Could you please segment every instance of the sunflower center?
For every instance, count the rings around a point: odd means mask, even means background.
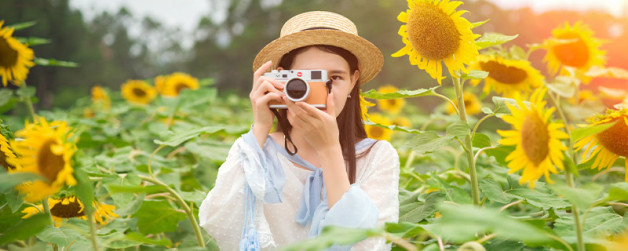
[[[411,43],[413,48],[422,56],[431,60],[439,60],[444,59],[454,54],[460,46],[460,34],[457,29],[456,25],[451,17],[444,12],[437,6],[431,3],[422,2],[410,11],[408,18],[407,27],[408,38]]]
[[[4,153],[0,151],[0,165],[6,169],[8,170],[9,169],[14,169],[14,167],[10,166],[9,165],[6,161],[6,158]]]
[[[372,126],[370,129],[370,133],[373,138],[380,138],[384,133],[384,129],[376,126]]]
[[[395,99],[389,99],[387,100],[386,100],[389,105],[394,107],[397,103],[397,100]]]
[[[139,97],[143,97],[147,95],[147,93],[143,90],[139,88],[133,88],[132,91],[135,96]]]
[[[18,52],[11,47],[9,45],[6,39],[2,37],[0,37],[0,55],[2,55],[0,58],[0,67],[5,68],[10,68],[16,65],[18,57]]]
[[[70,218],[84,216],[84,213],[82,208],[78,200],[79,199],[75,199],[77,200],[71,201],[66,205],[60,202],[56,204],[51,208],[50,209],[51,214],[54,216],[61,218]]]
[[[523,123],[521,131],[522,147],[524,151],[528,158],[537,166],[548,156],[549,152],[549,145],[550,137],[549,132],[545,123],[537,113],[533,113],[526,117]]]
[[[190,87],[184,83],[177,83],[177,85],[175,87],[176,93],[179,94],[181,90],[186,89],[187,89]]]
[[[554,52],[559,61],[563,64],[569,66],[576,67],[580,67],[585,66],[589,58],[589,51],[587,46],[585,42],[581,39],[579,35],[571,33],[573,34],[564,34],[558,37],[560,39],[577,39],[577,41],[569,43],[560,44],[553,47]]]
[[[526,79],[527,75],[526,71],[515,67],[509,66],[493,61],[489,61],[487,62],[480,62],[480,67],[485,71],[489,72],[489,76],[495,80],[501,83],[508,84],[516,84],[521,82]]]
[[[467,108],[474,103],[473,102],[470,98],[464,98],[464,102],[463,100],[465,107],[466,108]]]
[[[50,150],[55,144],[56,146],[56,141],[52,139],[48,139],[42,146],[39,152],[38,159],[38,168],[40,172],[44,177],[48,179],[49,183],[51,183],[55,181],[59,172],[64,168],[65,162],[62,155],[57,155]]]
[[[628,126],[622,122],[623,118],[618,118],[620,121],[608,129],[598,134],[597,137],[600,142],[605,148],[614,153],[621,156],[628,157],[628,141],[625,140],[628,139]]]

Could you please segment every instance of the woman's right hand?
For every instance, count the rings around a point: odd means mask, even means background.
[[[252,89],[249,95],[254,115],[253,132],[259,144],[262,149],[265,141],[273,125],[274,119],[274,115],[269,108],[269,102],[273,100],[281,102],[284,95],[283,90],[283,84],[276,80],[275,79],[263,76],[272,65],[272,61],[268,61],[255,71],[254,76]]]

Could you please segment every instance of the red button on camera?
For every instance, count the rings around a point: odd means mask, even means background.
[[[302,77],[302,72],[297,72],[297,76],[300,77]]]

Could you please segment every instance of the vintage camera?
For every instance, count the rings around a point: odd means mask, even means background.
[[[303,101],[312,105],[320,109],[325,109],[328,94],[331,90],[331,80],[328,79],[328,74],[326,70],[274,70],[271,72],[263,75],[277,80],[284,84],[284,92],[289,100],[294,102]],[[276,109],[286,109],[287,107],[283,101],[279,102],[273,100],[269,102],[269,107]]]

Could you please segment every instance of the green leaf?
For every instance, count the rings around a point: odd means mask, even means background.
[[[491,19],[488,19],[483,21],[471,23],[471,28],[475,28],[480,26],[484,24],[490,20]]]
[[[512,152],[515,150],[515,146],[498,145],[497,147],[490,149],[485,150],[484,153],[485,153],[489,156],[493,156],[497,162],[501,164],[503,166],[507,166],[508,162],[506,161],[506,157]]]
[[[456,137],[462,138],[470,133],[470,128],[466,122],[461,121],[457,121],[447,126],[446,131],[447,136]]]
[[[440,210],[442,217],[436,224],[424,225],[424,228],[435,235],[441,236],[445,239],[454,241],[460,243],[477,239],[476,234],[483,233],[492,232],[500,239],[517,240],[527,242],[546,242],[551,240],[547,236],[543,231],[527,223],[516,220],[511,218],[505,214],[499,213],[497,209],[485,208],[477,208],[471,205],[467,205],[455,206],[446,204],[442,204]]]
[[[22,220],[14,226],[8,229],[3,233],[0,234],[0,245],[4,245],[8,243],[12,242],[16,240],[24,240],[32,236],[37,234],[45,228],[45,227],[50,225],[51,223],[49,214],[37,214],[33,216]]]
[[[519,34],[510,36],[502,34],[489,32],[487,33],[486,33],[481,37],[477,40],[476,39],[475,44],[479,46],[481,50],[482,49],[493,46],[499,45],[510,41],[518,37],[518,35]]]
[[[507,192],[512,194],[522,199],[524,199],[530,204],[534,206],[539,207],[546,209],[553,208],[566,208],[572,205],[566,201],[558,196],[547,189],[542,189],[538,187],[533,190],[526,188],[516,188]]]
[[[80,201],[82,201],[85,207],[85,211],[90,214],[94,209],[92,203],[94,200],[94,193],[92,183],[87,175],[83,169],[77,168],[74,175],[77,181],[77,184],[75,188],[76,194]]]
[[[405,205],[402,207],[400,207],[399,217],[399,221],[415,222],[419,222],[428,217],[433,215],[437,210],[438,205],[445,200],[445,195],[439,192],[433,192],[428,194],[424,203],[418,202]]]
[[[571,132],[572,140],[573,141],[575,142],[586,137],[600,133],[613,126],[620,120],[617,120],[612,122],[595,125],[582,128],[578,128],[574,130]]]
[[[43,38],[33,37],[30,37],[26,38],[18,38],[18,41],[21,43],[28,45],[30,47],[44,44],[48,44],[52,41],[51,40]]]
[[[30,21],[28,22],[24,22],[11,25],[7,25],[7,27],[11,27],[12,28],[16,31],[21,30],[34,26],[37,23],[34,21]]]
[[[549,187],[557,194],[565,198],[569,201],[574,204],[579,208],[584,210],[593,204],[598,196],[597,191],[592,191],[588,189],[576,188],[569,187],[565,184],[554,184]],[[595,189],[600,191],[602,189]]]
[[[476,133],[473,138],[473,139],[472,143],[473,147],[480,148],[490,147],[491,145],[491,141],[489,137],[485,134],[480,133]]]
[[[619,182],[621,183],[616,183],[611,185],[608,191],[608,197],[605,199],[608,201],[628,201],[628,183],[624,182]]]
[[[0,89],[0,106],[4,106],[5,104],[9,103],[11,99],[13,96],[13,91],[9,89]]]
[[[506,205],[518,197],[505,192],[502,188],[500,184],[491,177],[493,176],[489,176],[484,178],[479,181],[479,187],[483,195],[487,197],[491,201],[501,203]]]
[[[231,144],[225,142],[214,140],[200,139],[195,141],[191,141],[184,144],[185,149],[192,153],[193,153],[200,157],[219,162],[223,162],[226,158],[228,154]]]
[[[175,210],[168,201],[160,200],[145,200],[142,204],[140,208],[134,216],[138,219],[138,228],[141,233],[146,234],[155,234],[165,232],[176,232],[179,221],[186,219],[185,213]]]
[[[366,98],[375,99],[388,99],[407,98],[425,96],[435,95],[436,93],[434,90],[440,86],[438,86],[427,89],[407,90],[400,90],[396,92],[388,93],[381,93],[373,89],[366,92],[362,92],[362,96]]]
[[[167,191],[164,187],[155,185],[150,185],[144,186],[140,185],[136,186],[127,186],[111,185],[107,185],[108,191],[113,194],[118,193],[146,193],[150,194],[153,193],[157,193],[165,191]]]
[[[36,90],[36,88],[32,86],[26,86],[28,87],[23,87],[19,88],[16,92],[18,96],[26,99],[30,98],[34,96],[35,96]]]
[[[585,237],[591,236],[606,237],[613,233],[617,233],[625,229],[623,222],[624,220],[622,216],[615,213],[611,207],[594,207],[589,211],[585,220],[583,230]],[[554,230],[559,236],[564,236],[564,240],[568,240],[567,236],[573,236],[575,242],[575,229],[573,216],[571,213],[559,218],[555,221]]]
[[[580,80],[576,77],[564,76],[557,76],[552,82],[548,82],[546,85],[550,90],[565,98],[570,98],[574,96],[580,84]]]
[[[172,246],[172,242],[168,239],[155,239],[149,238],[137,232],[130,232],[126,233],[126,238],[130,240],[135,241],[142,243],[156,245],[168,247]]]
[[[418,130],[410,128],[398,126],[396,125],[391,125],[387,126],[382,124],[375,123],[370,121],[367,121],[363,123],[366,125],[375,126],[388,129],[394,131],[399,131],[407,133],[416,134],[418,135],[423,133],[423,131]]]
[[[402,238],[410,238],[416,236],[420,233],[424,231],[421,225],[409,222],[402,222],[396,223],[389,222],[385,223],[385,232],[390,233]]]
[[[357,229],[334,226],[326,226],[318,237],[295,243],[280,249],[285,251],[300,250],[312,251],[317,250],[324,250],[333,244],[344,245],[350,245],[358,242],[370,236],[375,236],[381,233],[381,230],[363,229]]]
[[[432,152],[441,149],[441,147],[447,145],[450,141],[452,137],[440,137],[436,132],[432,131],[427,131],[419,135],[414,136],[406,145],[406,147],[411,148],[418,154],[424,154],[422,153]]]
[[[11,189],[15,186],[28,181],[41,180],[45,179],[43,177],[34,173],[22,172],[17,172],[19,173],[15,173],[11,174],[7,173],[0,174],[0,192],[4,192],[7,190]]]
[[[509,109],[506,104],[506,103],[510,103],[510,104],[518,107],[516,100],[509,98],[500,97],[496,96],[492,96],[492,100],[495,105],[494,113],[495,113],[497,117],[501,117],[505,115],[510,115],[511,113]]]
[[[478,70],[470,70],[468,74],[463,73],[461,74],[461,78],[466,80],[467,79],[485,79],[489,74],[489,72]]]
[[[212,126],[208,126],[192,130],[188,130],[176,132],[169,132],[169,135],[165,135],[168,137],[164,141],[160,140],[154,140],[154,143],[161,145],[165,145],[175,147],[188,140],[197,137],[202,134],[207,133],[211,134],[216,133],[220,131],[224,131],[230,134],[238,133],[243,132],[248,129],[248,125],[245,130],[244,127],[235,127],[231,125],[214,125]]]
[[[56,244],[62,246],[68,246],[73,242],[81,239],[85,239],[79,232],[73,229],[69,228],[62,227],[58,228],[57,227],[47,226],[43,231],[37,234],[37,238],[43,241],[50,243]]]
[[[62,61],[54,59],[36,58],[35,57],[34,62],[35,64],[45,66],[49,66],[68,67],[77,67],[78,65],[77,63],[69,61]]]

